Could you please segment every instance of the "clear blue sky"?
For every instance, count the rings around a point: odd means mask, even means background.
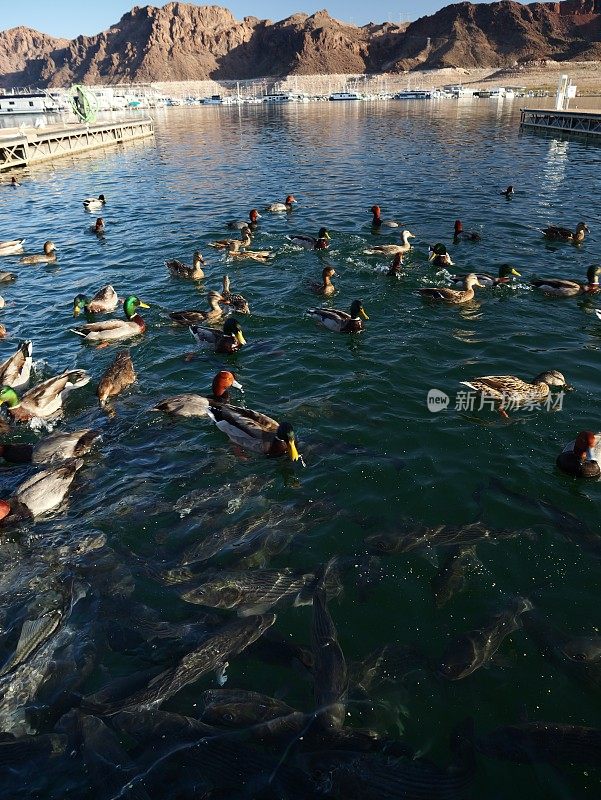
[[[23,25],[52,35],[72,38],[79,34],[93,35],[109,27],[134,5],[152,5],[161,6],[166,3],[161,0],[153,3],[131,0],[64,0],[27,0],[22,5],[14,0],[1,0],[0,27],[4,29]],[[412,20],[435,11],[446,4],[443,0],[401,0],[397,3],[387,0],[375,7],[360,0],[323,0],[314,4],[308,4],[305,0],[233,0],[230,2],[215,3],[229,8],[239,20],[246,14],[278,21],[300,10],[310,14],[325,7],[333,17],[359,24],[370,22]]]

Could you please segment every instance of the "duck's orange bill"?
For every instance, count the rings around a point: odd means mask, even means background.
[[[10,514],[11,510],[11,506],[8,502],[4,500],[0,500],[0,521],[6,517]]]

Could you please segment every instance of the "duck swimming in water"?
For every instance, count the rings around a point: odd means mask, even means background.
[[[28,520],[54,510],[62,504],[77,473],[84,463],[83,459],[70,459],[59,466],[38,472],[18,486],[14,493],[8,501],[0,500],[0,518],[2,525],[9,524],[23,519]]]
[[[244,408],[227,405],[221,406],[212,406],[209,411],[209,415],[213,420],[218,428],[228,436],[232,442],[248,450],[260,453],[268,457],[280,457],[286,455],[293,462],[300,460],[305,465],[297,449],[294,430],[288,422],[279,423],[275,420],[259,412]]]
[[[463,226],[461,220],[456,220],[454,224],[454,242],[457,243],[460,241],[472,241],[474,242],[481,241],[481,235],[476,232],[468,232],[463,230]]]
[[[585,222],[579,222],[575,231],[569,229],[553,226],[543,229],[543,233],[546,238],[553,240],[557,240],[571,242],[577,244],[583,242],[586,234],[591,232]]]
[[[113,362],[107,368],[103,374],[99,382],[96,393],[101,407],[105,407],[109,398],[117,395],[136,381],[136,375],[130,354],[128,350],[118,352]]]
[[[375,205],[370,208],[368,213],[372,213],[373,216],[371,224],[373,228],[387,227],[392,228],[396,228],[400,227],[400,223],[392,220],[382,220],[381,215],[381,208],[377,205]]]
[[[12,272],[4,271],[0,271],[0,283],[11,282],[17,279],[17,274]]]
[[[500,192],[500,195],[502,195],[506,197],[506,199],[511,199],[511,198],[515,192],[513,185],[509,185],[506,190]]]
[[[322,272],[322,283],[311,283],[310,286],[313,292],[326,296],[332,295],[335,291],[335,287],[332,283],[331,279],[337,274],[333,267],[327,265]]]
[[[513,276],[521,277],[521,274],[510,265],[504,264],[499,267],[498,276],[487,273],[476,273],[476,276],[481,286],[486,287],[492,287],[506,285],[510,283]],[[464,283],[465,279],[468,276],[464,274],[462,275],[454,275],[449,278],[455,284]]]
[[[288,195],[284,203],[276,202],[272,203],[265,208],[266,211],[271,212],[287,212],[292,210],[294,204],[298,203],[297,202],[293,195]]]
[[[306,235],[299,235],[288,237],[292,243],[306,250],[319,250],[328,249],[331,237],[328,231],[325,227],[321,227],[316,238]]]
[[[451,258],[445,245],[441,243],[439,243],[429,247],[429,252],[428,261],[439,267],[446,268],[450,266],[454,266],[454,263]]]
[[[44,419],[55,416],[62,411],[63,402],[68,393],[84,386],[91,380],[89,374],[83,370],[70,370],[58,376],[49,379],[28,390],[20,399],[13,387],[3,386],[0,390],[0,406],[6,404],[10,416],[18,421],[28,421],[35,418]]]
[[[101,436],[101,431],[92,429],[82,429],[70,432],[58,432],[46,437],[35,445],[24,443],[0,444],[0,457],[10,464],[22,464],[26,463],[41,464],[55,463],[86,455],[91,449],[93,445]]]
[[[189,327],[207,322],[214,323],[221,321],[225,314],[224,310],[220,305],[221,302],[225,302],[223,297],[219,292],[213,291],[209,291],[207,297],[209,308],[208,310],[187,310],[170,312],[169,316],[178,324]]]
[[[410,238],[415,238],[411,232],[407,230],[403,230],[401,234],[401,244],[395,245],[396,244],[376,245],[364,250],[363,253],[369,255],[382,255],[389,256],[397,254],[403,254],[408,253],[411,249]]]
[[[237,351],[246,344],[239,322],[233,317],[228,317],[225,322],[222,331],[216,331],[211,329],[198,326],[190,326],[189,329],[191,334],[199,345],[207,345],[213,348],[216,353],[222,353],[229,354]]]
[[[0,365],[0,385],[22,390],[29,383],[32,365],[32,345],[31,341],[23,341],[16,352]]]
[[[250,312],[249,304],[243,296],[239,294],[231,292],[231,287],[230,280],[228,275],[224,275],[222,280],[223,284],[222,297],[224,303],[232,306],[236,313],[240,313],[249,314]]]
[[[484,376],[461,382],[461,383],[494,403],[503,416],[507,416],[503,406],[519,407],[531,403],[541,403],[550,395],[550,387],[559,387],[567,390],[571,389],[562,373],[555,370],[549,370],[541,373],[534,378],[531,383],[526,382],[517,377],[511,375],[491,376]]]
[[[338,333],[354,333],[364,330],[363,320],[369,318],[363,307],[362,301],[356,299],[351,305],[349,313],[337,309],[317,308],[307,309],[307,315],[316,320],[322,325],[332,331]]]
[[[91,226],[91,231],[97,234],[104,233],[105,229],[105,225],[103,217],[99,217],[93,226]]]
[[[18,239],[16,240],[12,240],[0,241],[0,256],[8,255],[19,254],[23,251],[23,246],[26,239]]]
[[[557,458],[556,463],[559,469],[575,477],[584,478],[601,478],[601,433],[594,433],[590,431],[581,431],[576,439],[568,444]]]
[[[476,274],[472,273],[465,276],[463,290],[452,289],[445,287],[428,287],[417,290],[424,300],[437,301],[449,304],[464,304],[474,299],[474,287],[481,287]]]
[[[69,329],[74,333],[82,337],[86,342],[109,342],[127,339],[145,333],[146,325],[143,319],[137,312],[137,308],[147,308],[151,307],[135,296],[130,296],[125,299],[123,306],[126,319],[110,319],[106,321],[89,323],[78,328]]]
[[[193,265],[189,266],[178,260],[166,260],[165,264],[171,274],[177,277],[195,280],[201,280],[206,276],[202,268],[205,263],[204,259],[199,251],[195,251],[193,255]]]
[[[51,241],[45,241],[42,254],[36,254],[22,257],[20,260],[21,263],[31,265],[37,264],[52,263],[56,262],[57,258],[55,244]]]
[[[573,280],[559,279],[541,279],[531,281],[531,285],[549,295],[559,297],[569,297],[587,293],[596,293],[601,288],[599,284],[599,275],[601,275],[601,266],[593,265],[587,269],[587,283],[582,284]]]
[[[74,298],[73,305],[73,316],[77,317],[83,310],[87,315],[96,314],[108,313],[116,309],[119,304],[119,299],[112,285],[106,285],[99,290],[90,300],[84,294],[79,294]]]
[[[85,209],[89,211],[94,211],[102,209],[106,203],[105,195],[101,194],[96,198],[87,198],[82,201]]]
[[[12,187],[17,188],[21,186],[16,177],[13,176],[11,179],[11,186],[14,186]]]
[[[229,390],[234,387],[243,393],[243,387],[237,380],[235,374],[226,370],[221,370],[212,380],[212,394],[207,397],[196,394],[184,394],[166,399],[156,404],[151,410],[159,411],[176,416],[191,417],[204,417],[209,415],[209,410],[212,405],[218,404],[229,403]]]
[[[247,227],[253,229],[258,225],[258,221],[261,217],[257,209],[252,209],[249,213],[249,220],[234,220],[227,223],[227,228],[234,230],[241,230]]]
[[[252,240],[250,226],[245,226],[241,231],[241,239],[224,239],[211,242],[208,245],[216,249],[227,249],[231,252],[237,252],[242,248],[248,248],[251,244]]]

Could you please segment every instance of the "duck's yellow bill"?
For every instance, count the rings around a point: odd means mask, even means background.
[[[235,335],[236,340],[237,340],[240,345],[245,345],[246,341],[241,331],[237,331]]]
[[[81,313],[81,308],[78,306],[74,306],[73,311],[73,316],[76,317]]]
[[[360,316],[364,319],[368,320],[370,318],[362,307],[359,312]]]
[[[325,234],[325,238],[328,240],[332,239],[331,238],[330,234],[327,231]]]
[[[287,441],[287,449],[290,460],[294,462],[299,460],[299,454],[297,450],[295,440]]]
[[[519,273],[514,267],[513,269],[512,267],[511,272],[512,275],[521,277],[521,273]]]
[[[150,305],[145,303],[145,302],[140,301],[139,303],[139,307],[148,309],[149,307],[150,309]]]

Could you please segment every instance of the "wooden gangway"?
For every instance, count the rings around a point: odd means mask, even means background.
[[[77,123],[73,124],[50,125],[42,128],[26,127],[0,129],[0,171],[27,166],[38,163],[148,137],[154,135],[154,124],[152,118],[144,117],[118,121],[88,124]]]
[[[601,142],[601,111],[590,111],[542,109],[521,109],[520,129],[542,132],[547,132],[554,135],[558,134],[581,137]]]

